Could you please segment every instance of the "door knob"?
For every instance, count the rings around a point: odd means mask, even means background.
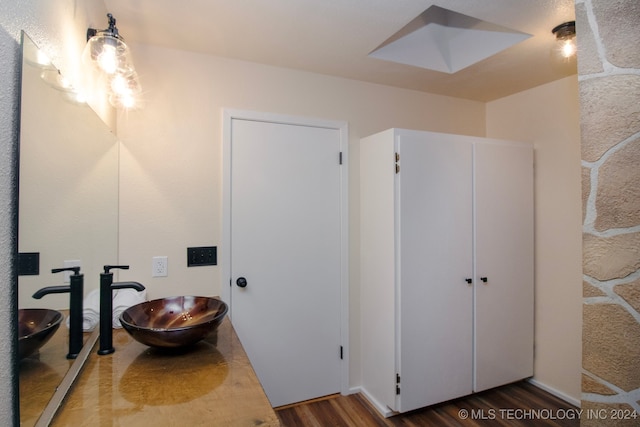
[[[465,279],[466,283],[471,284],[472,284],[472,280],[471,278],[467,278]]]
[[[239,277],[236,282],[236,284],[238,287],[245,288],[247,285],[247,280],[243,277]]]
[[[482,277],[480,278],[482,282],[487,283],[488,279],[487,277]]]

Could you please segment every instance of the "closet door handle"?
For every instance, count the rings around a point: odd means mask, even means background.
[[[467,278],[465,279],[466,283],[471,284],[473,283],[471,282],[473,282],[471,278]]]
[[[245,288],[247,285],[247,280],[243,277],[237,278],[236,285],[241,288]]]
[[[480,279],[483,283],[487,283],[488,282],[488,278],[486,277],[481,277]]]

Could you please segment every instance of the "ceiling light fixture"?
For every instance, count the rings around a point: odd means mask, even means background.
[[[104,30],[97,30],[90,27],[87,31],[87,44],[84,49],[83,56],[83,61],[98,70],[106,79],[110,103],[115,107],[130,109],[140,105],[141,88],[131,57],[131,53],[122,36],[120,36],[116,25],[116,19],[108,12],[108,28]]]
[[[576,38],[575,21],[568,21],[553,28],[552,33],[555,35],[557,43],[557,51],[559,56],[566,59],[573,57],[577,53]]]

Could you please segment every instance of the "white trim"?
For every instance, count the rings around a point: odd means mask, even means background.
[[[533,385],[561,399],[579,408],[581,407],[581,401],[565,393],[543,383],[533,378],[530,378],[526,380]]]
[[[397,412],[393,411],[385,404],[381,403],[377,400],[362,387],[358,387],[354,389],[363,395],[368,402],[384,417],[387,418],[397,414]]]
[[[231,264],[231,251],[230,247],[231,235],[231,173],[230,169],[231,161],[231,121],[233,117],[230,111],[223,110],[223,116],[222,129],[223,133],[222,164],[222,249],[220,254],[220,261],[222,277],[221,299],[227,303],[229,307],[228,317],[232,318],[231,306],[231,294],[230,290],[231,282],[230,274]]]
[[[361,393],[370,404],[382,415],[386,418],[398,414],[386,405],[379,402],[361,386],[354,387],[349,390],[349,394]],[[526,379],[526,381],[539,388],[573,405],[579,408],[581,407],[581,401],[570,396],[533,378]],[[466,397],[473,397],[478,393],[474,393]]]
[[[343,395],[350,395],[354,394],[361,393],[363,392],[361,386],[355,386],[357,387],[353,387],[349,388],[347,394],[343,393]]]
[[[223,112],[222,129],[223,133],[222,154],[222,252],[220,257],[222,276],[222,283],[221,298],[232,308],[230,287],[231,275],[231,170],[231,124],[233,119],[246,120],[334,129],[338,130],[340,135],[340,149],[342,153],[341,184],[341,284],[341,340],[343,351],[343,358],[341,362],[341,394],[345,395],[350,393],[349,384],[349,363],[350,359],[349,342],[349,267],[348,263],[349,255],[348,174],[348,124],[344,121],[337,121],[244,110],[228,109],[224,108]],[[232,321],[232,309],[228,314]]]

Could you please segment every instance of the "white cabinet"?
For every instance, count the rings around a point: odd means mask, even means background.
[[[362,381],[364,394],[384,413],[408,411],[526,378],[533,374],[533,150],[530,144],[430,132],[391,129],[360,140],[361,190],[361,267]]]

